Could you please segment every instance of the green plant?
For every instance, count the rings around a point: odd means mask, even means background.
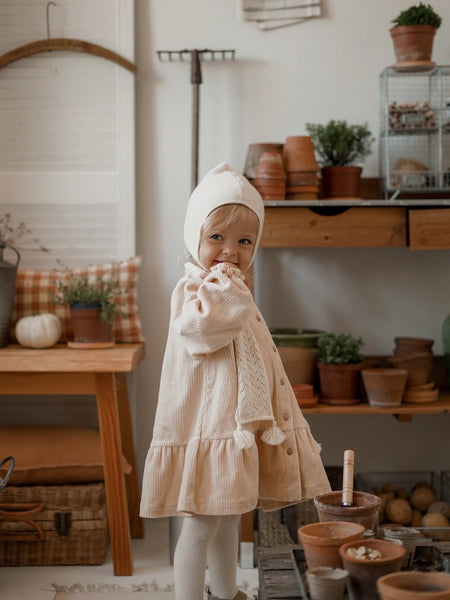
[[[107,275],[91,276],[84,274],[80,274],[73,272],[65,272],[65,276],[57,280],[57,292],[51,295],[52,302],[57,305],[92,304],[100,305],[100,318],[105,322],[112,322],[116,314],[124,318],[126,315],[122,309],[123,301],[121,297],[128,291],[122,287],[120,283],[117,268]]]
[[[360,349],[363,345],[363,341],[361,337],[355,337],[350,334],[340,334],[326,333],[319,337],[317,342],[318,356],[319,361],[326,364],[349,364],[362,362],[362,357],[360,353]]]
[[[440,16],[435,12],[431,5],[426,5],[421,2],[417,5],[414,5],[403,11],[394,19],[392,21],[394,27],[403,26],[428,25],[436,28],[436,29],[440,27],[442,20]]]
[[[306,128],[311,138],[316,153],[322,166],[347,166],[363,159],[371,153],[371,147],[374,140],[370,131],[367,123],[362,124],[348,125],[346,121],[342,121],[330,120],[326,125],[306,123]]]

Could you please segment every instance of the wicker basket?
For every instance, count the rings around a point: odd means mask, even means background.
[[[0,493],[0,566],[51,565],[63,564],[72,565],[102,564],[105,560],[108,544],[108,533],[104,483],[69,485],[7,487]]]

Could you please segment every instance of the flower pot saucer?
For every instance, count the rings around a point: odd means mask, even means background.
[[[68,341],[67,344],[68,347],[74,349],[104,349],[113,347],[115,345],[115,341],[101,342],[80,342]]]
[[[319,402],[332,405],[351,405],[360,403],[362,401],[358,398],[348,399],[333,399],[321,397]]]
[[[435,62],[423,60],[417,61],[403,61],[392,64],[392,68],[398,71],[412,72],[417,71],[425,71],[433,68],[436,64]]]

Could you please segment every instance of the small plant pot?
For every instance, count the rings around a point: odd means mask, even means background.
[[[312,569],[318,567],[342,568],[342,561],[339,554],[339,547],[344,543],[356,540],[362,541],[365,529],[362,525],[345,521],[332,521],[328,522],[311,523],[303,526],[298,529],[298,533],[301,544],[304,550],[308,569]]]
[[[408,374],[407,370],[393,368],[391,369],[377,368],[371,369],[363,369],[361,373],[369,404],[374,407],[381,408],[386,408],[398,406],[401,404]]]
[[[422,535],[418,530],[410,527],[387,527],[383,528],[384,534],[384,538],[388,540],[400,540],[405,549],[406,553],[402,563],[402,568],[411,569],[414,557],[417,541]]]
[[[316,366],[317,352],[316,348],[317,340],[323,332],[318,330],[303,330],[291,328],[277,328],[271,330],[272,339],[277,347],[279,353],[286,373],[291,384],[298,384],[302,383],[316,385]]]
[[[364,366],[364,363],[342,364],[326,364],[318,361],[317,364],[319,370],[320,394],[322,401],[329,404],[354,404],[360,402],[361,382],[361,378],[360,373]]]
[[[348,572],[340,568],[335,569],[328,567],[317,567],[307,571],[306,576],[309,589],[309,593],[311,600],[340,600],[343,598],[348,576]]]
[[[423,353],[428,353],[432,352],[432,347],[434,343],[433,339],[420,338],[412,337],[395,337],[394,340],[395,343],[394,356],[407,356],[412,354]]]
[[[380,595],[381,600],[448,600],[450,597],[450,575],[443,572],[432,572],[404,571],[385,575],[378,579],[376,584]]]
[[[391,28],[390,32],[393,43],[396,60],[394,66],[398,67],[425,66],[430,66],[435,64],[431,59],[436,28],[429,25],[416,25],[412,26],[399,26]]]
[[[282,153],[285,168],[287,172],[299,172],[304,171],[317,172],[319,168],[316,160],[311,137],[307,136],[291,136],[286,138]]]
[[[389,541],[375,539],[359,541],[354,541],[343,544],[339,549],[340,556],[344,567],[349,573],[348,586],[349,600],[379,600],[379,596],[377,592],[376,583],[379,578],[393,572],[400,571],[402,562],[405,555],[405,550],[402,545]],[[372,550],[378,550],[382,557],[378,559],[357,558],[349,554],[349,549],[358,548],[362,546]]]
[[[430,352],[424,352],[422,353],[418,353],[406,355],[389,357],[388,361],[393,367],[407,371],[407,375],[406,386],[412,386],[421,385],[429,383],[431,379],[434,355]]]
[[[68,346],[74,348],[82,347],[101,348],[106,348],[114,345],[113,332],[113,323],[105,322],[100,319],[100,305],[82,304],[74,304],[70,306],[70,311],[73,334],[73,340],[69,341]]]
[[[362,168],[354,166],[333,166],[331,167],[322,167],[321,171],[323,184],[323,196],[330,199],[337,198],[360,198],[360,191]]]
[[[377,521],[378,514],[382,501],[377,495],[359,491],[353,491],[353,507],[342,506],[342,496],[343,492],[341,491],[334,491],[319,495],[314,498],[314,502],[320,522],[335,521],[350,521],[354,523],[362,525],[365,529],[374,529]]]

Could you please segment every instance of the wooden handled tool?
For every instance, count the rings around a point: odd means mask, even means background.
[[[353,506],[353,489],[354,467],[354,450],[345,450],[344,455],[343,471],[342,502],[342,506],[347,507]]]

